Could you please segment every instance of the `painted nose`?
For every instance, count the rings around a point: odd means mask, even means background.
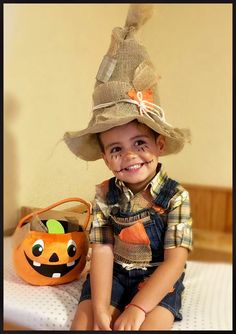
[[[135,159],[136,157],[135,151],[134,153],[132,150],[127,150],[124,154],[125,158],[130,159]]]
[[[58,262],[59,260],[59,259],[56,253],[53,253],[49,259],[49,262]]]

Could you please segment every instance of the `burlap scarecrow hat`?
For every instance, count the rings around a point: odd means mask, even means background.
[[[68,132],[64,133],[64,141],[75,155],[86,161],[92,161],[102,158],[101,151],[96,134],[120,125],[126,124],[136,119],[140,122],[145,124],[156,132],[165,136],[166,144],[165,155],[179,152],[190,138],[189,130],[176,128],[166,122],[163,110],[160,106],[160,102],[158,94],[158,82],[159,78],[144,46],[140,45],[135,38],[136,31],[151,17],[153,10],[153,5],[147,4],[132,4],[129,8],[124,28],[117,27],[113,29],[112,33],[110,46],[100,65],[97,75],[93,95],[93,105],[92,116],[86,129],[80,131]]]

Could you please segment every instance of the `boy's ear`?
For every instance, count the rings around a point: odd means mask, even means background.
[[[158,155],[161,156],[164,154],[165,150],[166,143],[165,141],[165,137],[163,135],[159,135],[156,140],[156,143],[158,151]]]

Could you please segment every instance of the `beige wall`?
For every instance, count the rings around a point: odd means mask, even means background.
[[[102,161],[87,163],[74,157],[61,140],[65,131],[82,129],[86,126],[91,114],[91,97],[96,74],[101,60],[109,45],[111,29],[115,26],[123,26],[129,4],[4,4],[4,208],[4,228],[15,227],[17,222],[17,211],[22,205],[45,206],[65,197],[78,196],[89,200],[93,198],[95,184],[110,176]],[[232,4],[155,4],[155,14],[136,35],[141,43],[145,45],[161,77],[160,86],[161,104],[166,113],[167,121],[176,126],[192,128],[192,144],[187,146],[180,154],[161,159],[170,176],[186,183],[215,185],[231,187],[232,157],[231,101],[232,97],[231,76]]]

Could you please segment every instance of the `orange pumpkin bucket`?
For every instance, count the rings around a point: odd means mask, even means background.
[[[54,285],[67,283],[79,278],[86,265],[86,259],[89,247],[88,237],[86,231],[89,224],[91,211],[91,204],[80,198],[67,198],[59,201],[45,208],[33,212],[24,217],[20,220],[14,233],[13,262],[16,273],[25,281],[33,285]],[[59,211],[49,211],[52,209],[67,202],[78,202],[84,204],[86,209],[82,215],[75,212]],[[83,227],[80,221],[83,221]]]

